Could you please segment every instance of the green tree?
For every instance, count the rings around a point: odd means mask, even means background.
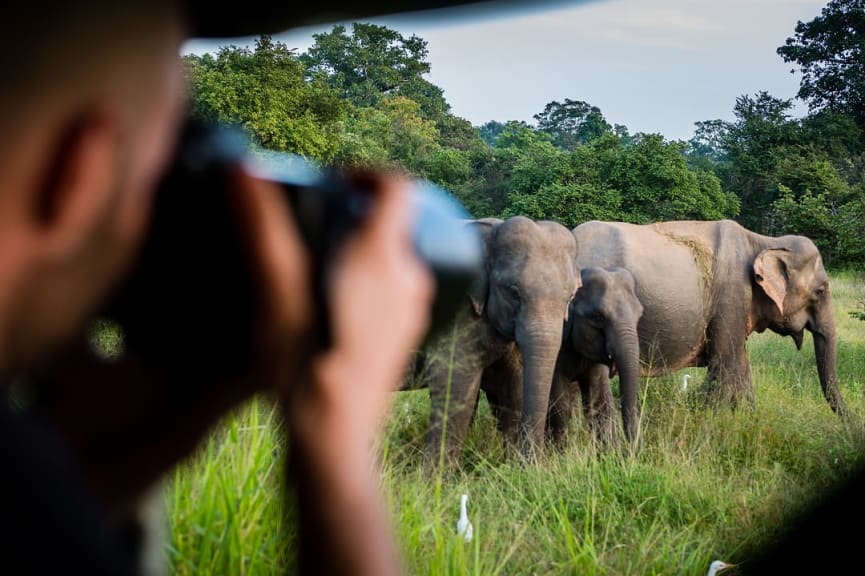
[[[804,235],[810,238],[820,247],[822,257],[830,264],[835,253],[834,247],[837,241],[833,215],[830,210],[824,193],[820,192],[816,193],[807,190],[797,197],[792,190],[783,184],[778,184],[778,196],[772,206],[772,213],[775,227],[780,231]]]
[[[836,220],[838,232],[837,256],[840,263],[857,265],[861,269],[865,263],[865,235],[863,231],[865,220],[865,184],[859,184],[854,191],[849,201],[840,207]],[[865,306],[863,306],[863,314],[865,314]]]
[[[786,62],[798,64],[802,75],[798,97],[807,102],[812,111],[827,109],[847,114],[853,117],[861,127],[865,127],[865,2],[861,0],[830,0],[817,17],[806,23],[798,22],[793,37],[787,38],[785,45],[778,48],[777,52]]]
[[[613,132],[619,139],[622,145],[626,147],[633,145],[636,141],[636,138],[632,135],[631,135],[627,126],[620,124],[614,124],[613,128]]]
[[[401,96],[396,96],[383,99],[380,103],[380,109],[390,121],[390,138],[386,142],[392,158],[399,161],[409,169],[417,171],[423,165],[425,158],[439,149],[438,139],[439,134],[435,125],[432,121],[424,119],[420,113],[420,105],[411,99]]]
[[[464,201],[471,197],[472,200],[465,205],[470,206],[473,215],[477,217],[493,216],[501,214],[507,204],[508,185],[513,167],[517,156],[512,150],[506,149],[493,148],[485,144],[474,147],[467,151],[472,168],[472,175],[469,181],[462,186],[458,187],[459,192],[458,196]]]
[[[221,48],[216,55],[188,55],[183,58],[191,87],[193,116],[207,120],[243,126],[257,144],[270,149],[292,152],[327,161],[332,159],[340,143],[336,133],[346,108],[337,93],[317,79],[307,82],[304,78],[304,68],[292,51],[282,43],[273,41],[270,36],[262,36],[256,41],[254,50],[232,46]]]
[[[397,31],[383,26],[366,23],[353,23],[351,34],[347,33],[345,25],[336,25],[328,32],[313,35],[314,45],[300,57],[311,78],[321,75],[350,102],[358,106],[374,106],[383,96],[404,95],[416,100],[432,114],[440,113],[441,108],[447,109],[441,90],[423,79],[423,75],[429,72],[427,42],[414,35],[407,38]]]
[[[339,136],[340,145],[334,157],[335,164],[344,167],[365,167],[374,168],[387,167],[392,164],[392,156],[387,144],[390,139],[391,123],[386,114],[376,108],[368,107],[359,108],[351,107],[348,112],[345,120],[341,125]]]
[[[555,220],[570,228],[589,220],[620,220],[621,194],[606,181],[602,173],[602,155],[587,146],[581,146],[571,152],[560,151],[547,143],[540,143],[535,149],[533,155],[523,157],[515,168],[504,216],[522,214],[537,219]]]
[[[728,194],[722,193],[720,184],[713,175],[705,171],[695,172],[689,168],[683,152],[685,145],[677,142],[666,142],[658,133],[638,136],[635,146],[623,148],[611,159],[613,163],[610,169],[610,185],[622,193],[621,219],[637,223],[668,220],[691,219],[713,220],[738,215],[738,203]]]
[[[696,156],[706,158],[714,162],[723,161],[726,156],[725,148],[727,144],[730,131],[732,127],[729,123],[719,119],[713,120],[695,122],[695,132],[693,137],[689,141],[690,153]]]
[[[428,157],[439,150],[438,139],[439,135],[434,123],[421,117],[419,103],[402,96],[393,96],[380,99],[377,107],[354,108],[344,124],[340,137],[342,144],[336,155],[337,163],[347,166],[378,166],[399,165],[419,175],[424,175],[424,170]]]
[[[719,181],[711,172],[690,170],[682,152],[684,144],[665,142],[660,135],[637,135],[631,144],[610,133],[568,152],[554,146],[546,133],[539,133],[513,122],[498,138],[499,145],[510,141],[509,151],[514,155],[507,184],[507,203],[502,212],[503,216],[521,214],[534,218],[553,219],[571,227],[590,219],[621,220],[639,223],[678,219],[716,219],[733,216],[738,212],[738,201],[734,195],[723,192]]]
[[[478,128],[479,134],[483,141],[484,141],[491,146],[496,146],[498,135],[506,128],[504,123],[493,120],[487,122]]]
[[[521,121],[508,121],[502,128],[496,138],[496,148],[509,150],[515,153],[521,150],[529,148],[543,142],[551,143],[551,137],[546,133],[536,130],[525,122]]]
[[[746,95],[737,98],[734,108],[735,122],[709,127],[710,134],[713,130],[723,143],[723,160],[716,171],[724,188],[737,194],[741,203],[742,214],[741,221],[746,227],[761,232],[766,232],[767,217],[777,193],[777,187],[773,186],[776,167],[780,158],[790,153],[800,142],[800,131],[798,125],[791,117],[792,101],[773,97],[766,92],[761,92],[753,97]]]
[[[479,147],[488,147],[481,137],[479,131],[467,120],[448,114],[441,121],[435,122],[440,134],[440,142],[442,146],[454,148],[465,151]]]
[[[550,135],[554,144],[564,150],[573,150],[576,146],[590,142],[607,133],[611,132],[612,128],[601,113],[600,109],[585,102],[566,99],[562,102],[554,101],[547,104],[542,112],[533,116],[538,124],[538,129]]]
[[[828,110],[823,110],[810,114],[802,120],[802,138],[812,146],[825,152],[827,156],[848,182],[855,183],[860,182],[865,171],[865,133],[856,123],[854,118],[845,114]]]
[[[406,97],[418,103],[420,107],[420,113],[426,119],[434,121],[440,127],[449,120],[454,118],[450,112],[450,106],[445,99],[443,89],[420,77],[404,82],[396,92],[398,95]]]
[[[502,215],[511,200],[514,186],[512,180],[515,168],[522,158],[536,149],[546,151],[555,150],[550,143],[549,136],[536,130],[523,121],[509,121],[501,125],[495,138],[495,147],[475,148],[472,157],[478,185],[482,182],[484,200],[482,204],[489,207],[489,211],[481,214],[485,216]]]
[[[438,149],[426,158],[423,169],[423,174],[430,180],[447,187],[463,184],[472,177],[472,166],[470,153],[457,149],[448,147]]]

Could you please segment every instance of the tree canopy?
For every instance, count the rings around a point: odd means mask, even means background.
[[[433,100],[439,99],[432,106],[439,104],[447,108],[441,96],[441,91],[422,78],[429,70],[427,43],[416,35],[406,38],[398,32],[383,26],[366,23],[353,23],[350,35],[343,25],[334,26],[330,32],[315,34],[313,46],[299,58],[311,77],[323,76],[329,85],[336,89],[351,103],[360,106],[374,106],[383,96],[407,93]]]
[[[534,117],[535,124],[517,120],[492,120],[478,127],[453,114],[442,89],[427,79],[430,68],[426,41],[376,24],[356,23],[315,35],[313,47],[300,55],[266,35],[258,39],[252,49],[227,45],[213,54],[184,57],[191,88],[193,113],[200,118],[239,125],[262,147],[301,154],[337,165],[398,167],[446,187],[477,217],[523,214],[536,219],[554,219],[570,227],[591,219],[647,223],[661,220],[734,218],[750,229],[767,234],[805,233],[817,243],[828,263],[865,264],[865,243],[861,223],[865,221],[865,127],[857,84],[860,79],[862,1],[833,0],[814,21],[799,25],[779,54],[804,66],[800,97],[808,100],[812,111],[802,119],[793,117],[793,101],[762,92],[741,95],[733,104],[733,120],[697,121],[693,138],[687,142],[671,142],[659,134],[631,133],[626,125],[610,124],[598,107],[578,99],[551,100]]]
[[[567,150],[573,150],[576,146],[589,143],[603,135],[612,131],[612,127],[608,124],[599,108],[582,101],[574,101],[566,98],[563,103],[554,101],[547,104],[542,112],[533,116],[538,124],[538,129],[550,135],[554,144],[558,147]]]
[[[792,62],[799,65],[802,76],[798,97],[807,102],[813,111],[826,109],[851,115],[859,125],[865,127],[865,0],[830,0],[817,17],[806,23],[798,22],[794,34],[777,51],[786,62]]]
[[[192,111],[198,118],[243,126],[257,144],[273,150],[292,152],[324,160],[332,160],[338,147],[337,131],[345,110],[344,103],[336,92],[320,81],[307,82],[304,77],[304,67],[293,52],[283,44],[264,36],[256,41],[254,50],[232,46],[221,48],[215,57],[208,54],[203,56],[189,55],[184,58],[192,92]]]

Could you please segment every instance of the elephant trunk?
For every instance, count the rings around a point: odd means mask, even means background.
[[[840,416],[846,415],[847,409],[841,397],[838,385],[836,357],[836,331],[834,317],[832,310],[831,296],[827,293],[822,314],[818,316],[812,330],[814,342],[815,355],[819,378],[824,396],[834,412]]]
[[[520,451],[524,457],[531,458],[543,440],[553,378],[556,363],[562,340],[562,323],[561,316],[555,314],[554,321],[532,321],[525,324],[517,323],[516,339],[522,355],[524,368],[523,381],[523,397],[522,418],[520,434]],[[544,316],[536,313],[526,313],[527,318]]]
[[[625,435],[628,441],[632,443],[636,441],[639,418],[638,407],[638,390],[640,370],[639,354],[640,354],[638,337],[635,327],[630,325],[612,327],[611,332],[607,339],[610,354],[619,372],[622,418]]]

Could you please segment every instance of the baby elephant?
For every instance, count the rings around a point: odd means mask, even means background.
[[[620,378],[622,420],[626,438],[631,442],[635,441],[638,422],[637,393],[640,370],[637,325],[643,313],[643,307],[636,295],[634,278],[626,269],[583,268],[581,272],[582,285],[571,302],[550,399],[549,430],[554,439],[560,440],[568,425],[578,384],[585,418],[593,432],[601,439],[611,439],[615,429],[614,417],[609,407],[613,406],[609,380],[614,371],[618,371]]]

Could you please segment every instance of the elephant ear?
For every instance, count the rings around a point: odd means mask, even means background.
[[[573,291],[568,305],[565,310],[564,321],[568,322],[570,315],[570,310],[573,304],[575,298],[579,290],[582,286],[581,270],[577,264],[575,258],[574,263],[574,276],[575,278]]]
[[[564,318],[565,322],[569,322],[571,305],[578,291],[583,285],[581,275],[582,277],[582,271],[577,262],[577,257],[579,250],[579,242],[576,236],[572,234],[569,235],[573,240],[573,251],[572,256],[574,280],[573,289],[571,296],[571,300],[565,310]]]
[[[477,316],[482,316],[484,312],[489,292],[489,280],[491,252],[491,244],[495,228],[501,221],[493,219],[485,219],[469,223],[469,225],[475,227],[481,239],[483,254],[483,264],[482,268],[469,289],[468,294],[473,310]]]
[[[788,261],[790,253],[788,249],[766,249],[759,253],[753,264],[753,269],[756,282],[766,294],[776,305],[781,314],[784,314],[784,303],[789,284]]]
[[[575,257],[573,266],[575,279],[574,286],[574,290],[573,295],[576,295],[576,292],[583,286],[582,279],[582,271],[577,263]]]

